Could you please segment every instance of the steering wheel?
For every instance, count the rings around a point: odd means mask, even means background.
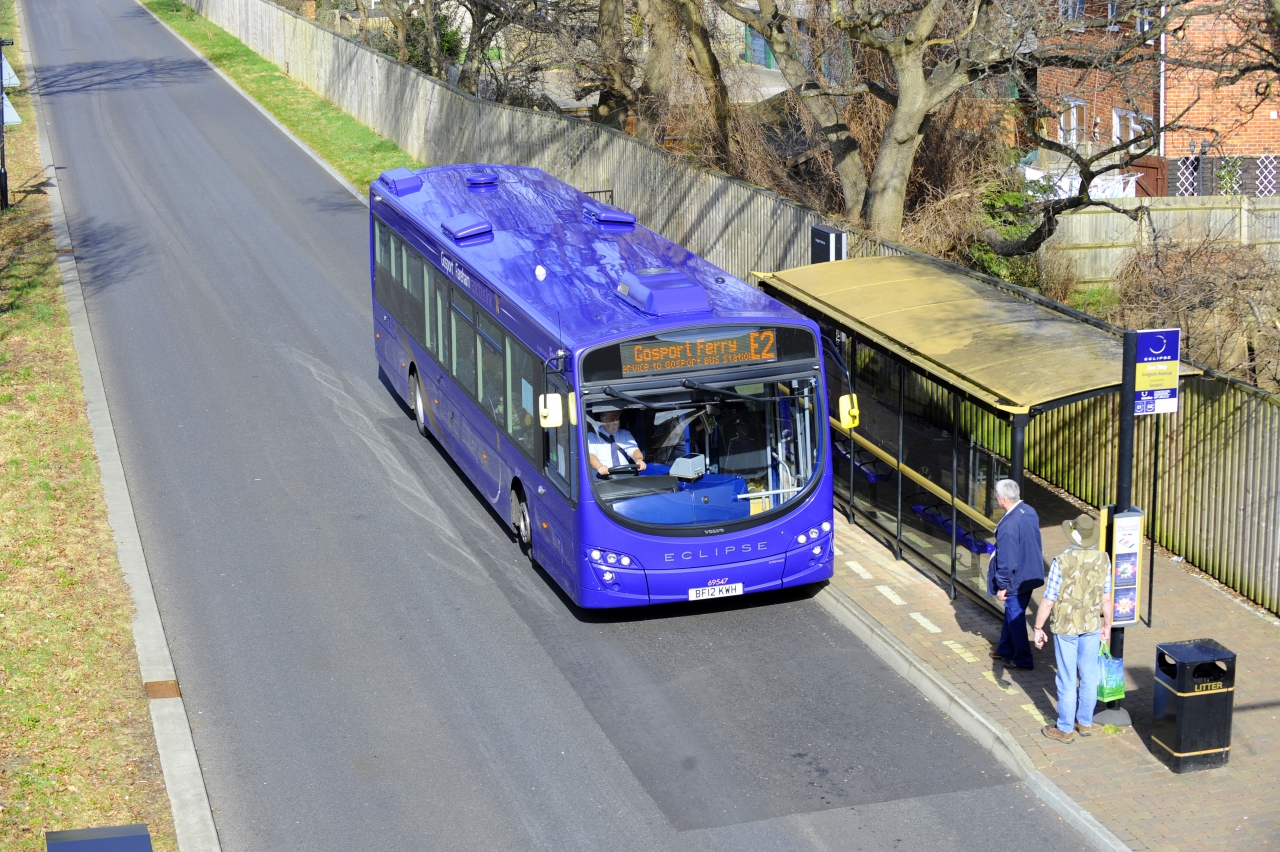
[[[608,468],[609,475],[628,473],[634,475],[639,475],[638,464],[632,464],[613,467]]]

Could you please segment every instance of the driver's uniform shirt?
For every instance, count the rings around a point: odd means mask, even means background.
[[[633,464],[632,452],[640,450],[630,431],[621,428],[611,436],[602,429],[598,432],[594,430],[589,431],[587,437],[588,452],[600,462],[609,467],[616,467]]]

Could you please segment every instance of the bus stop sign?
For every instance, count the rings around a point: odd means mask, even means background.
[[[1178,406],[1178,382],[1180,351],[1180,329],[1138,330],[1138,339],[1134,407],[1134,415],[1176,413]]]

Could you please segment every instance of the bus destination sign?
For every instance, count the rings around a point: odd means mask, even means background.
[[[731,337],[702,338],[694,336],[685,340],[664,340],[653,338],[625,343],[619,346],[623,376],[664,373],[671,371],[709,367],[773,362],[778,360],[777,350],[776,329],[762,328]]]

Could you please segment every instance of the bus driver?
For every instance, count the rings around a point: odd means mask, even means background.
[[[590,465],[601,478],[608,477],[610,468],[624,466],[633,460],[638,470],[642,471],[647,468],[643,456],[631,432],[620,428],[620,411],[612,410],[603,413],[599,426],[588,432],[587,439]]]

